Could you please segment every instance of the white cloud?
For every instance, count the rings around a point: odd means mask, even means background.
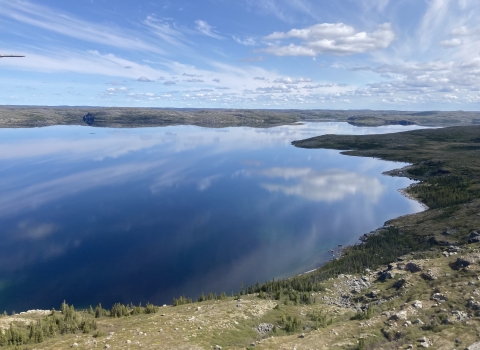
[[[288,32],[275,32],[265,37],[266,40],[299,39],[303,41],[301,45],[296,45],[292,43],[286,46],[272,45],[262,50],[262,51],[279,56],[316,56],[320,54],[343,55],[348,55],[373,51],[386,48],[388,47],[395,37],[391,24],[387,23],[378,26],[377,30],[371,33],[361,32],[357,32],[353,27],[340,23],[336,24],[324,23],[301,29],[293,29]]]
[[[272,45],[262,50],[263,52],[271,54],[278,56],[316,56],[319,54],[312,49],[303,46],[299,46],[292,44],[286,46],[276,46]]]
[[[195,23],[197,31],[207,36],[212,37],[216,39],[223,39],[223,37],[217,34],[213,31],[213,27],[206,22],[207,21],[200,20],[196,20]]]
[[[335,24],[331,23],[321,23],[323,24],[318,24],[302,29],[293,29],[288,32],[275,32],[263,38],[266,40],[276,40],[283,39],[296,38],[301,39],[305,41],[312,41],[326,39],[333,39],[341,37],[351,36],[355,34],[355,31],[353,27],[340,23]]]
[[[461,39],[455,38],[454,39],[446,40],[440,42],[440,45],[443,47],[447,48],[451,48],[459,46],[463,44],[463,42]]]
[[[153,80],[151,80],[144,76],[140,77],[137,79],[137,81],[142,82],[153,82]]]
[[[232,37],[236,43],[246,46],[256,46],[257,44],[256,40],[252,37],[247,37],[243,39],[234,35]]]
[[[283,21],[291,23],[294,22],[295,14],[306,15],[315,19],[318,19],[316,13],[312,8],[310,2],[306,0],[247,0],[246,2],[250,9],[261,14],[265,14],[272,15]]]
[[[28,1],[10,0],[0,0],[1,16],[9,17],[26,24],[73,38],[89,42],[115,47],[132,50],[144,50],[159,53],[164,53],[159,47],[147,41],[138,38],[137,33],[126,32],[125,30],[118,29],[114,29],[110,26],[103,26],[93,22],[81,20],[40,5],[34,4]]]
[[[293,79],[289,77],[281,77],[283,78],[278,78],[273,81],[274,83],[289,84],[296,84],[308,82],[311,82],[312,80],[308,78],[295,78]]]
[[[182,43],[190,43],[190,41],[186,39],[183,32],[172,23],[166,20],[160,20],[153,16],[147,16],[143,23],[148,26],[152,32],[162,39],[170,44],[177,46],[183,47],[185,45]]]

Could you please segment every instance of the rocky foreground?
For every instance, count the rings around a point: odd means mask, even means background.
[[[480,349],[480,235],[474,231],[471,235],[470,243],[463,246],[450,246],[434,251],[425,252],[425,259],[411,259],[409,255],[401,257],[390,264],[373,271],[366,269],[362,275],[341,275],[325,282],[323,291],[311,294],[311,304],[298,304],[288,301],[264,299],[256,295],[247,295],[239,299],[229,298],[225,300],[209,301],[173,307],[169,306],[160,307],[158,313],[117,318],[103,317],[97,318],[98,330],[93,334],[76,334],[60,335],[46,340],[42,343],[21,347],[28,349],[65,349],[69,348],[88,349],[102,348],[109,349],[310,349],[413,349],[422,348],[445,349]],[[0,318],[0,327],[5,330],[12,324],[21,327],[45,316],[47,311],[33,310],[28,312]],[[286,316],[299,319],[298,328],[286,332],[284,320]]]

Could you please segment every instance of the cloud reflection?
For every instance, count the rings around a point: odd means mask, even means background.
[[[59,230],[59,226],[53,223],[41,223],[33,222],[28,220],[24,220],[18,224],[18,230],[17,234],[19,238],[24,238],[28,239],[37,240],[43,239],[49,236]]]
[[[34,209],[44,204],[64,197],[107,185],[117,185],[122,181],[126,181],[135,176],[159,166],[164,163],[161,161],[149,163],[129,163],[118,166],[114,166],[81,172],[52,180],[42,182],[3,194],[0,198],[0,216],[6,216],[29,208]]]
[[[310,168],[271,168],[263,171],[259,174],[271,178],[282,178],[286,180],[295,179],[295,183],[286,185],[282,184],[266,183],[260,185],[269,192],[279,192],[289,196],[298,196],[313,201],[333,202],[342,200],[346,197],[358,194],[362,194],[372,202],[377,202],[384,191],[384,187],[377,178],[367,176],[342,170],[316,171]]]

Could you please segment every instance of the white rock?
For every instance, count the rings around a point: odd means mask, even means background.
[[[422,309],[423,307],[423,305],[421,301],[417,300],[415,300],[412,305],[414,308],[418,309]]]
[[[476,342],[478,343],[474,343],[467,347],[465,350],[480,350],[480,342]]]

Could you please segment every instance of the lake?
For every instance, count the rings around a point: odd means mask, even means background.
[[[381,226],[389,219],[423,210],[419,204],[402,196],[397,190],[412,183],[409,179],[384,176],[382,172],[401,167],[405,164],[341,155],[339,151],[298,149],[290,145],[291,141],[324,134],[367,134],[405,131],[419,127],[390,126],[371,128],[360,128],[338,122],[318,123],[311,122],[265,129],[241,128],[212,129],[190,126],[126,129],[97,128],[85,126],[60,126],[26,129],[0,129],[0,311],[58,308],[63,299],[79,308],[100,303],[108,307],[115,303],[172,303],[172,298],[182,295],[195,298],[202,292],[237,292],[242,285],[288,276],[315,268],[332,257],[328,249],[357,242],[361,235]]]

